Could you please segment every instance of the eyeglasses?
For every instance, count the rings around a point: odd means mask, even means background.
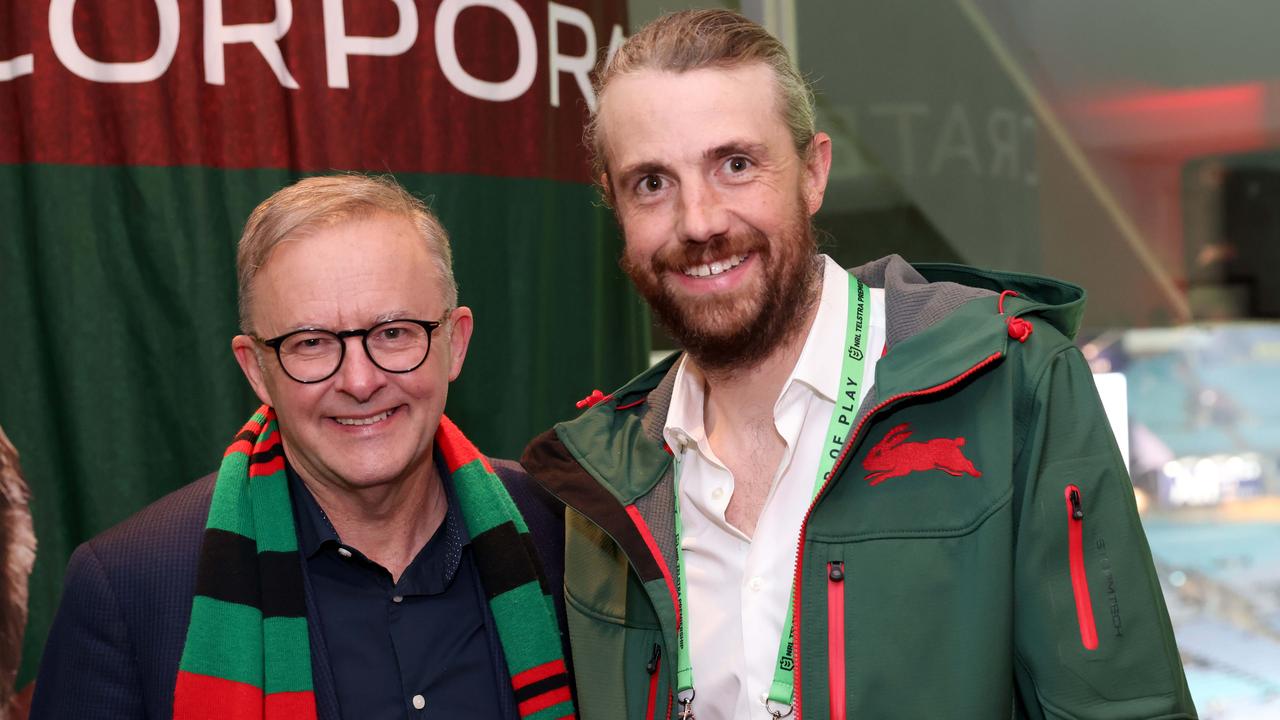
[[[355,329],[336,332],[320,329],[301,329],[267,340],[253,336],[254,340],[274,349],[278,360],[286,375],[295,381],[306,384],[321,382],[333,376],[341,366],[345,356],[347,338],[360,337],[367,356],[375,366],[389,373],[407,373],[417,369],[424,363],[430,351],[432,334],[449,315],[447,311],[441,321],[431,321],[404,319],[383,322],[366,329]]]

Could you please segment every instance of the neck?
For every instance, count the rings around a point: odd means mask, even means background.
[[[801,319],[773,350],[759,361],[747,367],[725,368],[708,367],[698,362],[697,357],[690,357],[690,361],[706,381],[706,403],[704,409],[704,420],[709,433],[717,424],[724,423],[734,427],[752,424],[773,416],[773,408],[787,379],[795,367],[816,317],[822,283],[819,275],[801,314]]]
[[[395,581],[443,522],[447,508],[447,497],[435,463],[429,461],[425,471],[402,481],[361,488],[341,487],[311,479],[299,470],[299,475],[326,515],[344,544],[357,548],[370,559],[388,570]]]

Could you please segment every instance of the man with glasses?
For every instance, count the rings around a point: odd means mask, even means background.
[[[722,720],[798,716],[808,719],[1192,718],[1192,706],[1129,483],[1084,360],[1071,343],[1084,303],[1081,289],[1053,280],[953,266],[912,266],[893,255],[847,271],[817,252],[811,220],[822,204],[832,157],[832,140],[815,128],[813,96],[782,45],[759,26],[730,11],[708,10],[669,14],[637,32],[606,60],[597,77],[598,110],[589,130],[602,187],[625,235],[622,266],[683,350],[532,443],[524,466],[567,503],[565,588],[582,717]]]
[[[262,404],[228,448],[218,473],[177,491],[78,549],[69,565],[64,596],[38,676],[33,717],[117,718],[140,717],[430,717],[519,718],[537,710],[558,718],[574,712],[560,636],[562,604],[548,593],[560,587],[562,542],[556,514],[515,463],[486,459],[443,414],[448,387],[461,371],[474,324],[471,310],[458,304],[447,234],[425,207],[390,179],[346,175],[305,179],[276,193],[253,211],[237,251],[242,333],[232,340],[232,352]]]

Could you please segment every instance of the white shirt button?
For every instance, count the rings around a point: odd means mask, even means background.
[[[724,490],[722,487],[718,487],[713,490],[711,494],[712,498],[716,500],[720,500],[724,495]]]
[[[403,600],[403,596],[399,595],[395,595],[397,596],[393,596],[392,601],[395,603],[401,603]]]
[[[418,710],[421,710],[425,708],[425,699],[423,695],[419,694],[413,696],[411,701],[414,708]]]
[[[344,547],[339,547],[337,551],[342,557],[347,558],[352,558],[352,552],[348,549]]]
[[[748,583],[748,587],[754,592],[759,592],[763,588],[764,582],[762,578],[757,576],[750,579]]]

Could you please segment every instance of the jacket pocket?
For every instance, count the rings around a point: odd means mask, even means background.
[[[1078,485],[1066,485],[1064,492],[1068,538],[1068,558],[1072,589],[1081,643],[1086,650],[1092,651],[1098,649],[1098,636],[1089,589],[1084,557],[1084,524],[1083,497]]]
[[[846,675],[845,660],[846,650],[845,627],[845,569],[843,560],[828,561],[827,602],[828,652],[828,679],[829,717],[833,720],[844,720],[846,716]]]

